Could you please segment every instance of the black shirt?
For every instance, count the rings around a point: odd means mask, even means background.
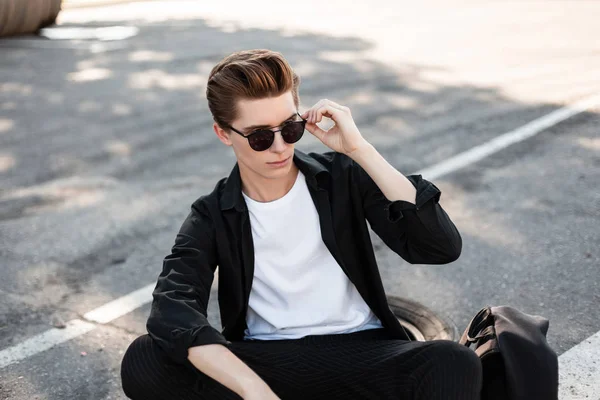
[[[249,215],[242,193],[239,167],[236,163],[229,177],[220,179],[211,193],[200,197],[191,205],[191,210],[179,230],[170,254],[164,258],[163,267],[154,290],[150,315],[146,325],[148,333],[170,356],[175,362],[184,363],[188,356],[188,347],[218,343],[227,346],[233,341],[243,340],[248,304],[254,269],[254,256]],[[388,306],[367,225],[367,221],[375,233],[396,253],[411,264],[443,264],[452,262],[461,255],[462,239],[457,229],[439,203],[441,192],[434,184],[417,175],[406,176],[416,188],[416,204],[401,200],[389,201],[360,165],[344,154],[333,152],[306,154],[295,148],[293,161],[306,178],[308,188],[319,216],[322,239],[332,255],[374,313],[395,338],[409,340],[408,336]],[[219,331],[207,321],[207,305],[216,266],[219,265],[218,298],[223,329]]]

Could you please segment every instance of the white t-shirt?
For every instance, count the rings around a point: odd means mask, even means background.
[[[244,333],[246,339],[293,339],[309,335],[343,333],[383,327],[380,320],[376,317],[331,254],[322,240],[318,214],[307,187],[304,174],[298,170],[298,176],[291,190],[281,198],[270,202],[257,202],[242,192],[249,211],[255,257],[254,275],[246,318],[247,328]]]

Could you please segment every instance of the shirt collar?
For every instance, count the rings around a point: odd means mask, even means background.
[[[222,211],[234,208],[238,211],[246,211],[246,206],[242,195],[240,171],[237,161],[225,183],[220,202]],[[301,172],[305,175],[307,184],[314,189],[318,189],[320,183],[317,179],[318,176],[330,176],[329,171],[325,166],[309,155],[304,153],[298,149],[294,149],[293,161]]]

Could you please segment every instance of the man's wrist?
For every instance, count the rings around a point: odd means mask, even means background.
[[[349,157],[360,165],[362,165],[368,158],[372,157],[374,153],[377,153],[377,151],[373,145],[366,141],[362,144],[350,153],[346,154]]]
[[[269,389],[269,388],[265,381],[257,375],[257,377],[248,379],[241,383],[241,393],[237,393],[242,397],[245,397],[251,393],[255,393]]]

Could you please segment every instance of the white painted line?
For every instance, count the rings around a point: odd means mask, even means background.
[[[85,321],[79,319],[75,319],[65,323],[66,327],[62,329],[54,328],[28,339],[23,342],[8,348],[0,350],[0,369],[26,358],[49,349],[55,346],[74,338],[87,333],[96,328],[98,325],[87,321],[91,321],[103,324],[114,320],[150,302],[153,299],[151,295],[156,283],[153,283],[126,295],[112,301],[89,312],[84,315]]]
[[[559,399],[580,400],[578,399],[595,400],[600,399],[600,331],[562,354],[559,358]]]
[[[433,179],[444,175],[482,159],[510,145],[526,139],[549,127],[600,104],[600,94],[562,108],[529,123],[520,128],[502,135],[490,141],[417,173],[423,175],[428,179]],[[62,329],[54,328],[14,346],[0,350],[0,369],[93,330],[98,325],[88,322],[76,319],[66,323],[66,328]],[[570,373],[566,375],[564,384],[567,389],[572,391],[580,385],[596,392],[597,386],[588,385],[590,375],[582,376],[583,372],[577,373],[582,369],[579,357],[583,357],[587,360],[595,350],[595,359],[590,359],[591,365],[595,365],[595,374],[597,374],[598,347],[600,349],[600,332],[586,341],[583,348],[579,348],[581,344],[566,352],[560,358],[561,362]],[[112,301],[89,312],[84,315],[85,319],[103,324],[114,320],[152,301],[151,294],[156,283],[152,283],[129,294]],[[600,383],[600,378],[595,380]],[[574,400],[579,398],[570,398]]]
[[[66,327],[63,329],[54,328],[24,341],[16,345],[0,351],[0,369],[19,361],[51,348],[59,344],[89,332],[94,329],[97,325],[77,319],[74,319],[66,323]]]
[[[540,132],[569,118],[596,106],[600,105],[600,95],[595,95],[582,100],[554,111],[544,116],[530,122],[523,126],[494,138],[487,142],[472,148],[448,159],[415,173],[420,174],[426,179],[432,180],[448,174],[481,160],[511,145],[522,141],[534,136]]]
[[[89,312],[84,314],[84,318],[89,321],[105,324],[129,313],[149,302],[152,298],[152,293],[157,283],[153,283],[112,301]]]

